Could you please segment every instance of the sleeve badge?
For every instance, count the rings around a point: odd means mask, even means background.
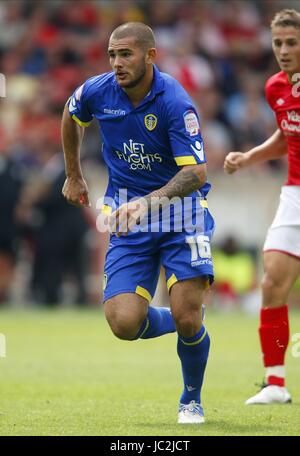
[[[200,129],[198,119],[194,111],[192,110],[188,110],[183,114],[185,126],[186,131],[188,132],[190,136],[195,136],[199,133]]]

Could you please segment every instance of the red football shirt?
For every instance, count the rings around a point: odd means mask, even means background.
[[[281,71],[268,79],[265,86],[266,99],[274,112],[276,116],[278,126],[286,138],[288,149],[288,179],[285,185],[300,185],[300,92],[298,97],[293,95],[292,91],[293,87],[288,80],[288,78],[285,72]]]

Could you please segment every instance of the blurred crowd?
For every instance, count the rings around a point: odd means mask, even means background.
[[[57,303],[63,299],[65,279],[70,277],[72,300],[79,303],[93,301],[100,292],[99,276],[103,261],[103,247],[106,241],[95,230],[95,214],[68,206],[61,196],[64,174],[60,135],[60,123],[63,106],[76,87],[89,77],[110,70],[107,57],[107,43],[111,31],[121,23],[128,21],[141,21],[150,25],[156,34],[158,52],[157,67],[176,77],[194,99],[199,111],[210,173],[222,172],[224,156],[231,150],[246,150],[263,141],[275,130],[274,117],[264,98],[264,83],[267,77],[278,70],[272,52],[269,25],[274,13],[284,7],[297,7],[298,1],[246,0],[73,0],[11,0],[0,2],[0,72],[6,77],[6,98],[0,99],[0,301],[5,301],[11,292],[10,284],[15,281],[16,263],[23,267],[20,277],[27,277],[29,301]],[[105,187],[105,174],[97,125],[92,125],[86,132],[82,153],[83,165],[87,179],[99,198]],[[261,172],[269,173],[286,167],[283,160],[261,166]],[[24,265],[31,265],[28,272]]]

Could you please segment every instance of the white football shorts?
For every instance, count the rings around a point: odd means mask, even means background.
[[[264,252],[270,250],[276,250],[284,252],[300,258],[300,186],[283,186],[281,193],[279,206],[272,224],[269,228],[263,249]]]

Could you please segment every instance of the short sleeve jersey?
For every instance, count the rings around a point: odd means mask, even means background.
[[[300,92],[299,87],[293,86],[288,80],[288,78],[285,72],[281,71],[268,79],[266,83],[265,90],[266,98],[270,106],[275,113],[278,126],[284,135],[287,143],[288,151],[288,179],[286,183],[288,185],[300,185],[300,97]]]
[[[181,166],[206,163],[203,141],[201,136],[198,115],[191,99],[181,85],[172,77],[160,71],[153,65],[153,80],[151,89],[145,98],[134,108],[126,93],[117,82],[113,71],[89,79],[73,93],[68,102],[70,115],[79,125],[87,126],[95,117],[99,123],[103,144],[103,155],[109,174],[108,195],[114,197],[120,189],[126,189],[129,197],[143,196],[163,186],[179,171]],[[205,197],[211,187],[207,181],[194,195]]]

